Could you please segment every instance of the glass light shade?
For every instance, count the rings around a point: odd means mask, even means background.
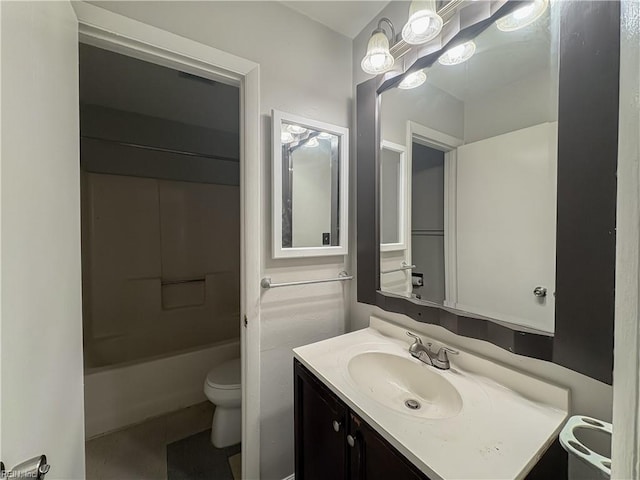
[[[287,128],[289,132],[290,132],[297,135],[304,133],[308,130],[307,129],[301,126],[293,124],[289,124]]]
[[[410,74],[402,80],[398,86],[398,88],[403,89],[410,89],[415,88],[421,85],[426,81],[427,75],[423,70],[419,70]]]
[[[389,40],[383,31],[376,31],[371,37],[368,43],[367,52],[361,63],[361,67],[365,73],[376,75],[385,72],[393,67],[395,61],[389,50]]]
[[[549,1],[547,0],[534,0],[533,2],[516,10],[510,14],[498,20],[496,23],[497,28],[502,31],[507,32],[518,30],[531,24],[541,17],[542,15],[548,7]]]
[[[281,134],[281,141],[283,144],[287,144],[292,142],[294,141],[294,137],[293,134],[288,131],[282,131]]]
[[[304,145],[302,146],[311,148],[316,147],[319,145],[318,139],[315,137],[313,137],[305,143],[304,144]]]
[[[416,45],[425,43],[433,39],[441,32],[443,25],[443,20],[436,12],[436,4],[435,0],[430,0],[426,1],[413,1],[410,6],[409,11],[409,18],[402,30],[402,37],[405,42],[412,45]]]
[[[440,64],[448,66],[461,64],[471,58],[475,52],[476,46],[473,41],[469,41],[447,50],[444,54],[440,56],[438,60]]]
[[[321,139],[331,139],[331,138],[333,135],[327,132],[322,132],[317,136]]]

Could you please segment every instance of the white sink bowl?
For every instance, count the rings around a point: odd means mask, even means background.
[[[396,355],[378,352],[367,352],[355,356],[348,362],[348,371],[352,380],[361,391],[378,402],[394,410],[424,418],[437,419],[449,418],[455,416],[461,411],[463,403],[460,395],[456,388],[440,374],[434,371],[434,367],[419,363]]]

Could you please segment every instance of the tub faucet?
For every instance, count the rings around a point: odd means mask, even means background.
[[[459,351],[443,346],[436,353],[431,350],[432,343],[423,344],[421,338],[414,334],[407,331],[407,335],[415,339],[409,348],[409,353],[414,357],[426,364],[442,370],[446,370],[450,369],[450,362],[447,354],[457,355]]]

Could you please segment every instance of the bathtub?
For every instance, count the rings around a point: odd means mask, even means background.
[[[240,355],[240,346],[238,338],[196,348],[174,352],[168,355],[154,357],[136,361],[95,368],[85,368],[85,435],[87,439],[140,422],[146,419],[157,416],[204,401],[203,385],[207,372],[215,365]]]

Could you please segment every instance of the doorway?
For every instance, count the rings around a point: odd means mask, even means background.
[[[259,410],[260,395],[259,388],[259,314],[261,249],[260,220],[261,178],[259,133],[260,129],[259,102],[259,65],[255,63],[216,49],[106,11],[88,4],[78,4],[73,6],[79,22],[79,41],[85,44],[122,54],[160,66],[170,68],[188,75],[238,88],[240,105],[239,126],[240,145],[239,153],[240,227],[240,335],[242,394],[242,473],[245,478],[259,477],[259,449],[260,433]]]
[[[83,336],[85,372],[85,417],[87,476],[98,479],[120,475],[171,478],[185,471],[193,478],[214,469],[223,478],[231,478],[232,466],[237,466],[240,447],[240,174],[239,87],[84,44],[80,44],[80,115],[83,296]],[[233,395],[236,405],[216,408],[216,388],[223,388],[226,396]],[[211,386],[215,373],[224,368],[225,385]],[[148,454],[147,462],[138,462],[140,450]],[[133,446],[124,441],[132,435],[139,437]],[[180,453],[189,444],[189,461]],[[221,423],[220,417],[234,417]],[[210,464],[216,458],[221,465]]]

